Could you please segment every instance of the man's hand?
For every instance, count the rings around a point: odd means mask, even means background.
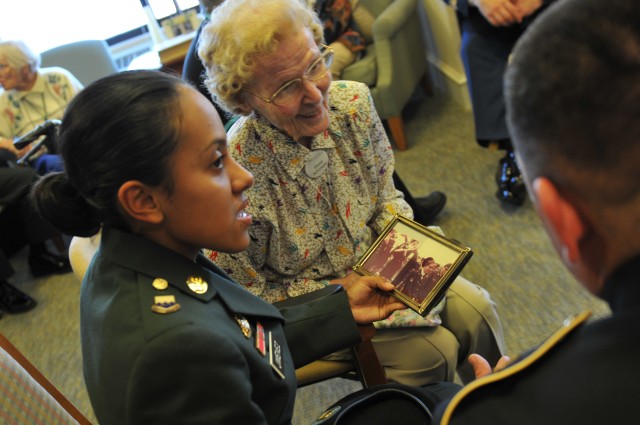
[[[470,3],[476,6],[482,14],[489,22],[492,26],[509,26],[522,21],[523,16],[519,8],[514,3],[512,0],[470,0]],[[523,0],[526,1],[534,1],[532,0]]]
[[[376,276],[360,276],[354,273],[355,276],[349,275],[344,279],[348,280],[343,285],[347,293],[352,312],[355,320],[359,324],[368,324],[378,320],[384,319],[390,315],[394,311],[407,308],[405,304],[392,297],[390,293],[394,288],[393,284],[384,278]]]
[[[511,360],[508,356],[504,356],[499,359],[493,371],[488,361],[481,356],[477,354],[471,354],[468,359],[473,368],[476,379],[477,379],[490,374],[494,372],[497,372],[507,367]]]

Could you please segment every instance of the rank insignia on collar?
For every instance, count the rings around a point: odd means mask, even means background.
[[[151,311],[161,314],[165,314],[172,313],[177,311],[181,308],[180,304],[175,301],[175,296],[171,295],[167,295],[163,296],[154,296],[154,303],[151,307]]]
[[[168,287],[168,281],[162,278],[155,278],[152,283],[153,288],[154,288],[161,291],[166,290]]]
[[[195,293],[200,295],[206,293],[208,289],[208,283],[200,277],[196,276],[189,276],[186,281],[187,284],[190,290]]]
[[[246,338],[250,338],[252,333],[251,327],[247,319],[243,316],[239,314],[235,314],[234,317],[241,329],[243,334]]]

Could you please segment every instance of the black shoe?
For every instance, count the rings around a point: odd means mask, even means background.
[[[34,308],[37,304],[35,300],[6,281],[0,281],[0,307],[7,312],[12,314],[25,312]]]
[[[61,274],[71,272],[71,267],[68,259],[64,257],[53,254],[49,252],[44,252],[29,257],[28,262],[31,272],[34,277],[39,277],[54,274]]]
[[[415,198],[415,201],[418,206],[414,211],[414,219],[421,224],[425,225],[430,225],[437,216],[443,209],[446,203],[447,199],[445,194],[439,191],[435,191],[425,197]]]
[[[526,189],[519,169],[516,162],[515,155],[512,151],[508,151],[504,158],[499,161],[498,168],[496,175],[496,182],[498,186],[496,196],[499,200],[516,205],[522,205],[526,198]]]

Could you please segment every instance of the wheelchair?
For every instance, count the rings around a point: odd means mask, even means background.
[[[43,150],[47,154],[57,154],[57,139],[58,131],[61,121],[59,120],[48,120],[37,126],[28,133],[14,141],[14,147],[19,150],[27,146],[33,142],[37,141],[25,155],[15,163],[19,166],[29,166]]]

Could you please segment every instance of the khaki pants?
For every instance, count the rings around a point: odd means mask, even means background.
[[[470,354],[477,353],[483,356],[493,365],[504,354],[504,338],[501,324],[494,304],[487,291],[463,278],[458,277],[447,291],[445,308],[441,313],[442,325],[435,327],[423,327],[378,329],[372,341],[378,356],[389,380],[413,386],[419,386],[429,383],[445,381],[454,381],[456,370],[464,383],[475,379],[471,366],[466,360]],[[343,360],[350,357],[350,350],[343,350],[327,357],[328,360]]]

